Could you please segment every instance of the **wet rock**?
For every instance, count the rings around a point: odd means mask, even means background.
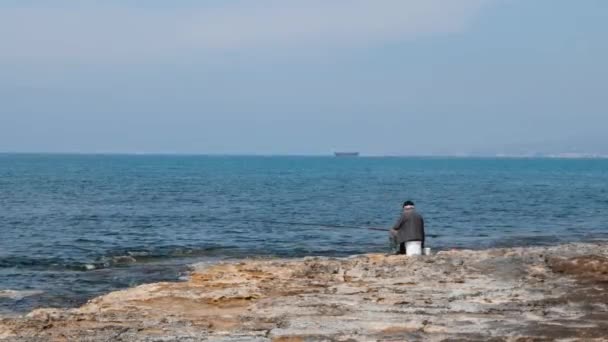
[[[556,257],[549,260],[550,269],[554,272],[561,273],[574,276],[581,279],[597,281],[608,281],[608,257],[596,255],[586,255],[584,256],[570,258]]]

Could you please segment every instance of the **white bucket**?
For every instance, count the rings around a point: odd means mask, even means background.
[[[406,242],[406,252],[407,256],[411,256],[422,255],[422,242],[420,241],[408,241],[410,242]]]
[[[428,256],[431,255],[431,248],[426,247],[425,249],[424,247],[424,255]]]

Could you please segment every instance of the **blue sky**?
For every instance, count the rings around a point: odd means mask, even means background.
[[[52,1],[5,0],[0,3],[0,151],[27,152],[106,152],[280,154],[326,154],[336,150],[355,150],[370,154],[431,154],[549,152],[585,152],[608,153],[608,63],[608,2],[601,0],[418,0],[310,0],[116,1]]]

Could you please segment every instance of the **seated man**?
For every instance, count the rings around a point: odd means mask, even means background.
[[[406,201],[403,205],[403,211],[399,219],[389,232],[391,242],[396,245],[399,244],[399,250],[396,254],[421,255],[424,247],[425,236],[423,216],[416,212],[415,206],[412,201]]]

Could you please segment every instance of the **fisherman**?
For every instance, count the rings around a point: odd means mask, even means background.
[[[399,219],[389,231],[389,238],[395,250],[398,243],[399,247],[399,251],[395,254],[421,255],[424,248],[425,237],[424,222],[423,217],[416,211],[414,203],[408,200],[403,205],[403,211]]]

